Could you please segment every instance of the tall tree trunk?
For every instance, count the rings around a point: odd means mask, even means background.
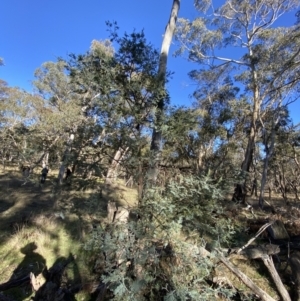
[[[203,159],[205,155],[205,151],[204,146],[201,145],[199,148],[198,153],[197,168],[198,173],[201,170],[203,162]]]
[[[151,159],[150,166],[148,172],[148,179],[151,183],[155,183],[158,173],[158,164],[160,159],[162,136],[161,129],[161,125],[163,117],[165,101],[165,99],[163,96],[157,103],[156,111],[156,115],[155,126],[153,130],[152,137],[151,145],[150,149],[153,155]],[[177,18],[180,6],[180,0],[173,0],[171,12],[169,20],[165,30],[160,56],[158,74],[158,79],[160,82],[161,88],[164,88],[166,79],[167,61],[169,50],[173,36],[175,31]]]
[[[257,133],[257,123],[259,119],[259,115],[261,103],[258,83],[258,79],[257,72],[253,61],[250,66],[252,78],[253,86],[252,84],[253,100],[253,104],[252,109],[253,107],[252,115],[251,119],[250,132],[248,139],[245,155],[242,163],[241,168],[244,173],[249,173],[250,169],[253,159],[253,155],[255,150],[255,146]],[[236,197],[244,202],[245,202],[246,192],[246,180],[243,185],[237,185],[236,191],[242,192]],[[249,52],[249,56],[251,60],[253,57],[253,53],[251,47],[250,46]]]

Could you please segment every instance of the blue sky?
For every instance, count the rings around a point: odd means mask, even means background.
[[[105,21],[117,21],[120,28],[120,34],[126,32],[131,33],[134,29],[139,31],[143,28],[147,38],[156,48],[160,49],[165,27],[169,17],[172,0],[130,0],[126,1],[122,0],[2,0],[0,24],[1,31],[0,40],[0,57],[4,58],[5,66],[0,67],[0,78],[6,81],[12,86],[18,86],[30,91],[34,70],[47,61],[55,61],[58,56],[66,57],[68,53],[83,53],[87,51],[93,39],[102,39],[109,38]],[[174,44],[171,50],[168,65],[169,70],[175,73],[168,86],[171,96],[171,103],[177,104],[191,105],[190,95],[196,86],[188,79],[187,74],[194,66],[179,58],[175,58],[171,56],[175,49]],[[197,14],[193,6],[193,0],[183,0],[181,4],[179,16],[193,19]],[[295,122],[300,122],[300,101],[291,107],[291,114]],[[284,26],[295,23],[295,16],[282,20]]]

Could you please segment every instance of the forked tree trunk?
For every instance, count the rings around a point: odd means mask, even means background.
[[[163,96],[157,103],[156,111],[156,115],[155,126],[153,130],[152,137],[151,145],[150,149],[153,155],[151,159],[150,166],[148,172],[148,179],[151,183],[155,183],[158,175],[158,166],[160,158],[162,138],[161,125],[163,117],[165,100]],[[167,65],[167,61],[169,50],[173,36],[175,31],[177,18],[180,6],[180,0],[173,0],[170,18],[165,30],[160,56],[158,73],[157,77],[160,82],[160,87],[163,89],[165,85]]]
[[[271,256],[262,256],[261,258],[268,270],[277,288],[277,289],[281,296],[283,301],[291,301],[291,298],[288,292],[283,284],[281,279],[275,267]]]

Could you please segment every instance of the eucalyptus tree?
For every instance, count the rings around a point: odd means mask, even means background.
[[[111,131],[114,127],[112,122],[115,118],[114,114],[116,105],[115,101],[117,98],[114,80],[115,76],[115,61],[114,57],[115,51],[110,40],[99,41],[93,40],[90,49],[87,53],[78,55],[72,54],[66,61],[71,83],[78,98],[85,121],[78,129],[77,133],[78,135],[74,142],[74,155],[72,159],[73,167],[73,173],[78,164],[82,166],[88,172],[96,168],[96,162],[100,160],[103,164],[103,154],[110,151],[106,144],[110,137]],[[99,172],[103,172],[101,166]]]
[[[8,86],[7,83],[1,80],[0,83],[0,121],[1,149],[2,162],[5,162],[6,157],[10,158],[14,157],[21,160],[31,162],[30,157],[34,152],[29,140],[31,129],[30,127],[35,119],[35,112],[32,106],[32,101],[34,97],[28,93],[18,88]]]
[[[65,168],[70,154],[70,146],[73,140],[78,127],[82,123],[84,118],[82,112],[82,108],[76,93],[74,91],[74,87],[71,85],[69,76],[67,73],[66,64],[62,59],[57,62],[47,62],[35,71],[35,75],[36,79],[33,83],[41,97],[39,102],[35,104],[35,108],[39,114],[38,115],[39,120],[35,125],[36,133],[41,136],[41,147],[43,151],[43,157],[48,157],[49,151],[57,142],[59,140],[63,139],[66,145],[64,150],[60,149],[60,167],[58,177],[59,183],[61,183],[65,172]]]
[[[159,62],[159,66],[157,76],[160,83],[160,89],[156,92],[158,97],[156,106],[156,115],[155,125],[153,129],[151,144],[152,158],[150,163],[150,167],[148,171],[148,176],[149,180],[153,183],[155,182],[158,174],[158,164],[160,160],[161,147],[162,141],[162,133],[161,128],[163,120],[164,111],[164,107],[168,99],[168,95],[164,89],[167,77],[167,61],[169,50],[173,37],[176,27],[176,23],[178,14],[180,7],[180,0],[173,0],[170,17],[166,27],[161,49],[160,57]]]
[[[262,103],[259,119],[259,124],[262,140],[265,150],[264,165],[262,173],[259,201],[260,206],[263,206],[263,200],[264,190],[267,179],[268,167],[268,163],[274,152],[275,140],[280,128],[289,126],[290,121],[287,106],[291,103],[298,100],[299,96],[298,92],[300,87],[299,74],[300,71],[298,62],[299,58],[299,49],[300,41],[299,26],[296,25],[291,28],[285,29],[274,29],[261,38],[261,42],[265,44],[264,46],[270,50],[264,54],[264,60],[265,80],[268,85],[268,93]],[[282,61],[282,65],[277,63]]]
[[[275,138],[274,155],[269,161],[270,168],[270,172],[271,176],[269,180],[274,187],[279,190],[284,200],[287,201],[288,199],[288,193],[294,193],[296,200],[299,200],[299,193],[298,189],[300,182],[300,143],[299,124],[295,125],[288,123],[284,119],[280,126],[278,126],[277,132]]]
[[[275,146],[276,137],[279,131],[288,126],[290,122],[287,108],[279,106],[279,107],[273,110],[269,110],[265,116],[265,122],[261,121],[261,126],[262,130],[261,133],[261,137],[262,143],[264,147],[264,151],[265,155],[263,161],[263,165],[261,181],[259,199],[259,204],[262,208],[264,203],[264,198],[265,186],[267,181],[268,167],[270,161],[275,151],[276,145]]]
[[[237,144],[235,148],[243,148],[241,134],[249,121],[247,117],[249,109],[245,100],[239,97],[239,88],[234,85],[233,81],[228,74],[227,68],[221,68],[215,69],[208,69],[194,70],[189,73],[190,78],[202,84],[194,93],[193,96],[196,100],[193,105],[198,114],[198,133],[200,141],[198,147],[198,170],[205,169],[203,165],[207,160],[207,153],[212,154],[218,147],[222,147],[224,151],[233,142]],[[219,155],[223,156],[219,150]]]
[[[241,164],[242,172],[249,172],[252,163],[255,145],[260,126],[261,113],[274,103],[273,94],[274,89],[278,89],[283,87],[288,88],[281,80],[276,81],[282,77],[282,67],[286,64],[299,58],[299,49],[295,45],[297,41],[291,46],[287,36],[295,36],[295,28],[275,28],[275,22],[284,14],[293,10],[299,5],[298,1],[290,0],[285,1],[277,0],[272,1],[264,0],[257,1],[251,0],[244,1],[234,0],[227,0],[220,8],[214,9],[210,1],[195,1],[195,7],[204,14],[192,21],[185,19],[180,19],[176,37],[180,44],[179,54],[187,51],[189,60],[201,64],[205,73],[208,70],[227,69],[227,72],[233,76],[236,83],[242,88],[241,93],[247,100],[250,106],[250,125],[245,154]],[[270,46],[282,44],[277,48],[275,53]],[[286,37],[285,43],[281,43],[283,35]],[[285,91],[281,91],[283,100]],[[222,55],[221,48],[227,55]],[[290,52],[285,51],[289,48]]]

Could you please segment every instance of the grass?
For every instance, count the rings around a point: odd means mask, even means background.
[[[126,187],[122,181],[106,186],[100,178],[93,178],[89,180],[74,177],[72,181],[61,186],[57,186],[55,180],[58,171],[51,171],[45,185],[40,186],[38,173],[32,175],[30,179],[25,183],[21,173],[15,169],[10,168],[0,172],[0,269],[0,284],[21,275],[27,275],[30,271],[37,275],[46,267],[50,268],[58,261],[67,258],[72,253],[77,259],[66,268],[65,281],[70,284],[83,283],[88,283],[94,280],[96,276],[92,271],[95,257],[85,252],[83,247],[93,228],[97,227],[106,217],[106,208],[108,200],[115,200],[118,205],[133,209],[137,204],[137,190]],[[234,260],[237,267],[246,274],[264,290],[275,298],[278,296],[265,270],[255,261],[248,261]],[[240,228],[246,227],[248,220],[265,217],[270,214],[257,210],[254,217],[250,212],[241,212],[241,208],[237,205],[227,201],[220,204],[224,210],[224,216],[231,219]],[[11,296],[16,300],[29,300],[32,293],[30,286],[24,286],[5,291],[5,295]],[[227,278],[239,289],[245,292],[249,291],[242,282],[233,275],[224,267],[223,272],[218,267],[219,275]],[[84,291],[76,295],[76,300],[90,300],[89,293]],[[237,237],[237,243],[242,244],[241,239],[246,241],[248,237]]]
[[[25,184],[21,173],[15,169],[7,169],[0,172],[0,257],[0,284],[32,272],[37,276],[45,267],[50,268],[58,261],[65,259],[72,253],[76,258],[74,262],[68,265],[65,275],[65,281],[71,284],[82,283],[88,283],[94,280],[95,276],[92,272],[93,263],[89,259],[83,247],[86,239],[92,228],[101,222],[106,216],[106,206],[108,200],[115,200],[119,205],[132,208],[136,205],[137,193],[134,189],[128,189],[121,181],[106,187],[102,181],[96,178],[91,181],[93,185],[84,190],[80,189],[81,179],[74,178],[72,183],[68,183],[59,187],[55,185],[55,171],[51,172],[45,184],[41,187],[39,183],[39,174],[33,174]],[[30,286],[22,286],[5,291],[5,295],[10,296],[16,300],[29,300],[32,293]],[[76,295],[77,300],[90,300],[89,293],[83,291]]]

